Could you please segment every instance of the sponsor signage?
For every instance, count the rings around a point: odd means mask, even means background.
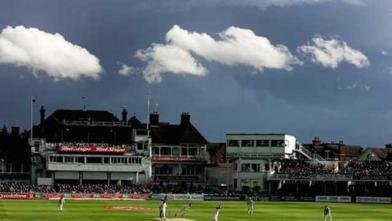
[[[31,192],[22,193],[6,192],[0,192],[0,199],[19,199],[24,200],[33,199],[35,198],[35,194]]]
[[[71,193],[71,198],[74,199],[90,199],[95,198],[95,194],[93,193]]]
[[[104,199],[112,199],[119,200],[123,199],[123,194],[117,193],[101,193],[100,195],[99,193],[99,198]]]
[[[209,195],[204,195],[204,200],[207,201],[209,200],[214,201],[238,201],[240,200],[240,196],[231,196]]]
[[[205,200],[205,196],[202,194],[154,194],[153,197],[153,199],[165,199],[165,198],[169,200]]]
[[[60,197],[64,194],[62,193],[42,193],[41,196],[42,194],[42,198],[47,199],[60,199]]]
[[[129,200],[146,200],[151,198],[151,194],[149,193],[132,193],[134,194],[129,194],[127,195]]]
[[[61,145],[57,146],[57,152],[62,153],[84,153],[103,154],[123,154],[127,152],[127,148],[123,147],[104,147],[91,145],[85,146],[62,145]]]
[[[390,204],[391,202],[391,197],[356,197],[356,202],[361,203],[375,203]]]
[[[316,197],[315,201],[318,202],[351,202],[351,196],[316,196]]]

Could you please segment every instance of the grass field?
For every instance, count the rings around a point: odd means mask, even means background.
[[[0,221],[41,221],[43,220],[60,221],[141,221],[146,220],[151,221],[158,217],[158,201],[66,201],[63,213],[58,211],[58,201],[52,201],[41,200],[31,201],[25,201],[5,200],[0,202]],[[218,221],[240,221],[244,220],[255,221],[291,221],[295,220],[308,221],[314,221],[323,220],[323,208],[324,204],[320,203],[294,202],[256,202],[254,215],[248,215],[246,212],[246,202],[222,202],[223,207]],[[370,204],[357,204],[329,203],[331,208],[334,221],[392,221],[392,205]],[[214,208],[219,202],[199,202],[192,202],[193,207],[185,217],[197,221],[211,221]],[[187,202],[183,201],[168,201],[168,212],[173,218],[173,214]],[[127,207],[149,209],[149,211],[112,211],[107,208],[111,206]]]

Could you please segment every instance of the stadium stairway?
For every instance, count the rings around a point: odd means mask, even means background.
[[[297,147],[294,151],[300,154],[308,159],[312,161],[323,165],[327,165],[328,163],[325,159],[318,154],[317,153],[313,153],[304,147],[303,146],[301,143],[298,143]]]

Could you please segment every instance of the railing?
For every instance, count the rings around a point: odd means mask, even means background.
[[[319,175],[313,174],[309,175],[295,174],[270,174],[268,177],[269,180],[300,180],[327,181],[350,181],[354,179],[354,177],[350,174],[344,174],[346,175],[340,174],[317,174]]]
[[[178,162],[195,161],[206,161],[206,159],[201,156],[171,156],[157,155],[153,155],[152,157],[152,161],[174,161]]]
[[[325,159],[319,155],[315,153],[313,153],[304,147],[303,148],[302,144],[299,144],[299,148],[297,149],[295,149],[306,157],[311,160],[315,160],[317,162],[322,164],[326,164],[327,163]]]

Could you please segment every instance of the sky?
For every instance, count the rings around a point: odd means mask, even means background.
[[[127,108],[129,116],[135,115],[144,122],[147,115],[147,96],[151,97],[151,109],[159,112],[161,121],[179,123],[181,112],[189,112],[193,123],[210,142],[223,142],[227,133],[286,133],[295,135],[301,143],[310,143],[316,135],[326,142],[343,140],[347,143],[374,147],[392,143],[392,105],[390,92],[392,77],[392,1],[384,0],[242,0],[170,0],[166,1],[94,0],[75,1],[63,0],[2,0],[0,6],[0,125],[30,127],[30,96],[35,97],[34,121],[39,123],[39,106],[45,105],[47,116],[57,109],[81,109],[85,104],[87,109],[111,111],[120,118],[123,106]]]

